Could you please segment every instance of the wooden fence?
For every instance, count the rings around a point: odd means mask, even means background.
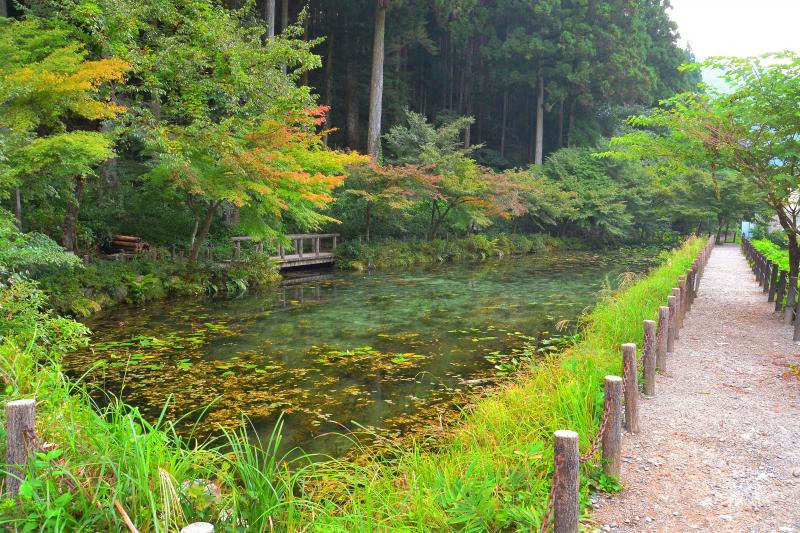
[[[794,324],[793,341],[800,341],[800,320],[796,320],[798,309],[798,280],[797,276],[790,277],[789,272],[780,269],[779,265],[771,261],[754,247],[748,238],[743,237],[741,241],[742,249],[751,267],[757,281],[762,288],[762,292],[767,294],[767,301],[775,303],[774,310],[783,320],[785,324],[790,325]]]
[[[641,430],[639,422],[639,374],[636,344],[626,343],[621,346],[623,365],[623,376],[606,376],[604,382],[604,398],[603,419],[596,438],[590,450],[581,457],[578,447],[579,434],[568,430],[557,430],[554,435],[554,468],[550,496],[540,531],[545,532],[552,528],[557,533],[577,533],[579,529],[579,510],[580,464],[592,460],[600,450],[604,472],[608,475],[619,477],[621,470],[621,438],[623,423],[628,432],[637,433]],[[672,352],[687,313],[695,299],[704,270],[716,241],[713,235],[685,274],[679,277],[677,286],[667,300],[667,305],[659,308],[658,321],[645,320],[643,326],[641,360],[643,369],[644,393],[650,397],[656,394],[655,376],[657,370],[665,372],[668,362],[668,353]]]

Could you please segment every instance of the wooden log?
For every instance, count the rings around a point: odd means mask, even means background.
[[[778,280],[779,271],[779,267],[777,263],[771,263],[771,268],[769,288],[768,295],[768,302],[774,302],[776,297]]]
[[[8,467],[6,479],[6,495],[12,498],[16,497],[25,474],[25,469],[34,446],[35,432],[36,402],[32,399],[10,401],[6,405],[6,463]]]
[[[607,420],[602,439],[602,450],[603,466],[605,474],[619,478],[621,471],[621,436],[622,408],[621,404],[623,380],[617,376],[606,376],[604,384],[604,404],[607,411]]]
[[[668,297],[669,319],[667,352],[672,353],[674,350],[675,337],[677,310],[677,300],[674,295]]]
[[[791,324],[794,319],[795,308],[797,289],[797,276],[789,278],[789,285],[787,291],[787,300],[784,312],[784,323],[788,325]]]
[[[625,428],[632,433],[636,433],[640,432],[638,401],[638,372],[636,354],[636,344],[629,343],[622,345],[623,369],[624,376]]]
[[[667,371],[667,361],[669,326],[670,307],[666,306],[661,306],[659,309],[659,314],[657,340],[656,347],[657,351],[656,356],[656,369],[662,373]]]
[[[784,270],[781,270],[779,276],[778,284],[776,292],[775,301],[775,311],[780,312],[782,308],[784,296],[786,295],[788,272]]]
[[[643,340],[642,359],[644,370],[644,393],[649,396],[655,396],[656,356],[656,322],[651,320],[645,320],[643,323],[643,332],[644,330]]]
[[[673,331],[673,340],[679,340],[680,336],[680,330],[682,326],[681,320],[682,294],[682,288],[673,288],[672,294],[675,298],[675,319],[674,323],[671,323],[671,328]]]
[[[119,241],[124,241],[137,243],[142,241],[143,240],[139,237],[135,236],[117,235],[112,236],[112,240]]]
[[[578,435],[575,431],[563,430],[555,431],[554,440],[554,476],[555,490],[553,503],[554,507],[554,515],[553,528],[556,533],[579,533],[579,464]]]

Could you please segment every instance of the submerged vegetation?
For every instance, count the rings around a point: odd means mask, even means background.
[[[638,338],[641,320],[652,317],[678,275],[688,267],[703,241],[693,238],[678,250],[664,256],[665,263],[642,279],[633,280],[618,292],[609,295],[586,317],[580,342],[562,354],[533,359],[519,378],[519,382],[479,401],[450,435],[432,446],[420,441],[407,448],[381,452],[379,459],[356,463],[295,456],[287,464],[278,453],[279,427],[268,442],[250,441],[247,425],[212,442],[179,436],[165,417],[150,424],[137,410],[110,398],[105,408],[95,405],[83,386],[65,378],[59,362],[64,353],[85,344],[86,328],[43,309],[43,296],[33,283],[13,277],[2,289],[0,312],[7,318],[0,327],[0,372],[4,387],[2,399],[37,396],[37,432],[41,448],[29,466],[19,502],[3,500],[2,524],[15,528],[42,527],[49,530],[116,529],[123,526],[115,501],[136,518],[138,528],[148,531],[171,531],[193,520],[210,520],[224,529],[256,531],[292,530],[314,522],[316,528],[359,530],[364,528],[439,529],[499,529],[512,526],[533,527],[539,522],[548,490],[549,438],[555,427],[570,427],[580,432],[584,448],[597,429],[602,401],[602,376],[619,371],[618,345]],[[588,483],[599,483],[598,470],[587,465]]]

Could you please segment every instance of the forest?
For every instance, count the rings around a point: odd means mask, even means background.
[[[0,464],[0,473],[20,483],[1,486],[0,525],[14,531],[137,531],[178,531],[192,521],[211,521],[224,531],[371,530],[531,530],[546,522],[554,429],[577,427],[583,448],[600,431],[603,408],[602,377],[619,371],[618,346],[633,339],[715,235],[722,240],[752,220],[763,245],[796,277],[800,256],[797,201],[800,59],[791,51],[757,58],[711,58],[697,65],[691,51],[681,47],[668,0],[150,0],[0,0],[0,317],[0,401],[36,397],[36,421],[25,471]],[[334,269],[281,275],[278,254],[295,246],[289,235],[314,232],[338,235]],[[590,510],[589,491],[619,491],[620,485],[591,460],[581,467],[582,513]],[[702,71],[721,70],[728,92],[703,84]],[[3,411],[0,450],[4,455],[9,421]],[[324,441],[345,431],[344,445]]]
[[[697,84],[700,75],[677,68],[692,57],[676,45],[677,33],[663,1],[621,1],[381,2],[275,2],[231,4],[170,0],[147,2],[10,2],[3,25],[3,157],[0,163],[5,205],[25,231],[42,233],[81,255],[100,252],[114,234],[137,235],[156,247],[178,246],[193,261],[210,238],[222,250],[230,248],[229,235],[249,235],[266,241],[272,252],[284,234],[312,230],[336,231],[347,240],[409,236],[425,240],[480,232],[543,233],[584,238],[598,243],[660,240],[691,231],[721,230],[750,206],[747,189],[717,200],[717,189],[703,177],[665,185],[652,178],[645,165],[596,159],[592,154],[625,125],[624,118]]]

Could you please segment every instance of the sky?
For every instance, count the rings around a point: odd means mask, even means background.
[[[678,24],[682,45],[690,45],[697,58],[701,60],[713,56],[722,55],[749,56],[789,49],[800,53],[800,0],[671,0],[672,5],[671,16]]]

